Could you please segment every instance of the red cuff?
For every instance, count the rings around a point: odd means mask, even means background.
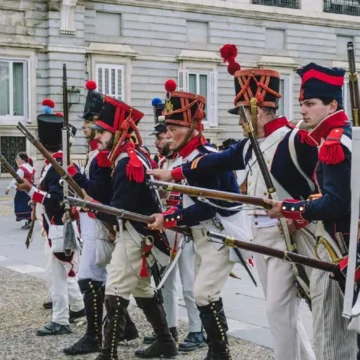
[[[175,213],[178,209],[176,207],[172,207],[166,211],[162,213],[164,217],[164,225],[165,229],[171,228],[177,225],[177,221],[181,219],[181,216],[179,215],[175,216]]]
[[[74,220],[79,220],[79,213],[76,206],[73,206],[71,210],[72,216],[71,214],[71,218],[74,222]]]
[[[171,174],[175,182],[179,182],[184,179],[185,179],[185,177],[182,171],[182,167],[178,167],[174,169],[171,172]]]
[[[75,174],[79,173],[78,172],[77,168],[73,165],[69,165],[71,166],[68,166],[67,171],[72,178]]]
[[[46,196],[46,192],[41,191],[39,190],[35,190],[35,191],[31,199],[33,201],[37,203],[38,203],[42,204],[44,200],[44,199]]]
[[[299,221],[305,221],[307,220],[302,217],[302,215],[305,211],[305,205],[303,201],[300,201],[292,199],[286,199],[282,202],[281,207],[281,211],[285,218],[287,218]]]

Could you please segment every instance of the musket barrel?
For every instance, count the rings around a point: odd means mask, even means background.
[[[261,245],[242,241],[229,237],[220,234],[214,233],[209,231],[207,235],[213,238],[221,240],[228,245],[240,248],[246,250],[281,259],[299,264],[306,266],[329,272],[333,272],[337,269],[337,265],[333,263],[327,262],[312,258],[301,255],[300,254],[287,251],[283,251]]]
[[[192,196],[210,198],[218,200],[248,204],[265,208],[266,209],[270,209],[271,205],[265,203],[263,199],[255,197],[228,192],[213,190],[209,189],[190,186],[182,185],[154,180],[149,180],[148,183],[153,186],[158,187],[164,190],[170,191],[174,191]]]

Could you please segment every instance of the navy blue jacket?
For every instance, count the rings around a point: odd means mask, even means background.
[[[89,196],[98,201],[104,204],[109,204],[112,197],[112,181],[111,174],[112,170],[110,166],[110,163],[106,163],[106,159],[103,158],[108,156],[107,152],[104,153],[100,152],[92,159],[89,170],[89,177],[88,179],[84,173],[76,172],[73,176],[73,178],[81,188],[83,188]]]
[[[171,227],[177,225],[184,225],[191,226],[198,225],[202,221],[213,219],[217,213],[224,217],[230,216],[237,212],[217,208],[200,201],[195,196],[190,198],[196,203],[186,208],[179,206],[176,208],[172,208],[164,213],[165,225],[167,227]],[[198,171],[191,174],[187,179],[189,185],[199,187],[216,190],[239,193],[239,188],[233,171],[222,172],[212,176],[210,176]],[[204,156],[204,158],[219,155],[219,153],[214,153],[208,148],[208,144],[196,146],[196,149],[200,152],[194,160],[195,160]],[[228,208],[238,205],[238,204],[215,200],[210,201],[222,207]],[[191,144],[189,142],[179,153],[184,158],[190,155]],[[183,166],[190,168],[192,162],[189,162]]]
[[[244,139],[231,146],[227,149],[221,152],[208,154],[204,156],[196,163],[190,163],[182,165],[182,171],[183,175],[190,183],[199,178],[205,179],[210,177],[210,175],[219,174],[225,171],[246,169],[246,166],[251,157],[252,147],[249,147],[244,159],[244,148],[249,139]],[[314,189],[311,189],[308,183],[298,171],[291,158],[289,151],[289,139],[291,132],[288,132],[285,136],[279,143],[272,162],[271,173],[279,183],[293,198],[302,199],[306,199],[313,193]],[[304,141],[304,133],[298,132],[295,137],[294,142],[298,162],[303,172],[312,180],[314,173],[318,157],[317,152],[317,148],[306,139]]]
[[[326,119],[314,130],[310,134],[320,145],[321,139],[326,139],[324,143],[319,150],[319,160],[316,170],[316,178],[322,196],[316,199],[305,201],[292,202],[288,201],[283,201],[283,212],[285,217],[303,219],[310,221],[322,220],[324,224],[325,229],[333,238],[337,232],[341,232],[347,244],[349,240],[351,203],[351,190],[350,186],[351,178],[351,153],[347,147],[341,142],[341,135],[351,140],[351,127],[344,123],[343,126],[336,126],[335,121],[344,117],[347,119],[345,113],[342,111],[334,114]],[[340,152],[331,150],[332,146],[337,147]],[[341,152],[344,158],[338,156]]]
[[[139,182],[129,178],[127,166],[131,167],[130,161],[130,157],[123,157],[117,164],[114,170],[112,180],[112,186],[113,194],[110,202],[110,206],[120,209],[148,216],[161,211],[160,204],[156,198],[155,192],[147,186],[146,180],[147,182],[146,168],[143,166],[144,175],[143,179]],[[162,252],[169,254],[168,242],[165,234],[162,234],[158,231],[153,231],[149,229],[145,223],[130,221],[133,226],[141,235],[153,237],[156,245]],[[115,216],[98,213],[97,217],[114,225],[118,225]],[[151,165],[149,161],[146,157],[140,150],[136,149],[137,156],[143,160],[147,165],[148,169],[151,169]]]

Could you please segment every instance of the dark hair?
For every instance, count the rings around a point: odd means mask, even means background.
[[[321,97],[319,97],[319,101],[320,99],[321,101],[324,105],[329,105],[332,101],[336,100],[336,99]],[[344,110],[343,106],[342,106],[338,103],[337,109],[336,109],[337,111]]]
[[[25,152],[21,152],[17,154],[17,157],[24,161],[25,163],[29,163],[32,167],[33,166],[33,162],[31,158],[29,158],[27,154]]]

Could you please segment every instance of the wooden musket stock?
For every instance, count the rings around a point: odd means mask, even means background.
[[[191,196],[208,198],[230,202],[235,202],[247,204],[256,206],[261,207],[266,209],[270,209],[271,205],[265,203],[263,199],[255,197],[233,193],[208,189],[204,188],[182,185],[171,183],[153,180],[149,180],[148,183],[153,186],[160,188],[167,191],[173,191],[177,192]]]
[[[359,117],[360,101],[359,94],[358,75],[356,69],[355,54],[354,49],[353,42],[348,42],[347,45],[348,58],[349,68],[349,83],[351,108],[352,108],[354,126],[359,126]]]

